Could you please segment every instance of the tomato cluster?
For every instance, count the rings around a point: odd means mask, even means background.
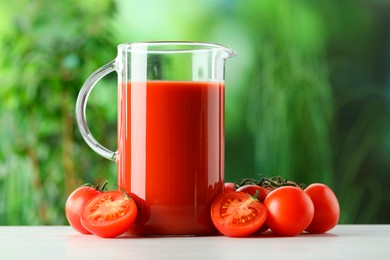
[[[244,185],[237,188],[235,184],[231,183],[225,183],[225,192],[221,194],[216,198],[211,207],[211,214],[212,220],[216,228],[224,235],[234,237],[241,237],[250,235],[254,233],[260,233],[270,229],[276,234],[282,236],[295,236],[305,231],[311,233],[324,233],[336,226],[338,221],[340,212],[338,200],[332,190],[324,184],[318,183],[312,184],[304,189],[298,185],[293,185],[293,183],[283,183],[287,185],[281,187],[269,186],[262,186],[255,184]]]
[[[104,191],[105,184],[102,188],[99,184],[95,187],[85,185],[78,188],[69,195],[65,207],[65,211],[67,219],[70,224],[74,229],[83,234],[93,234],[105,238],[112,238],[120,235],[126,232],[134,223],[137,213],[137,207],[134,201],[124,193],[119,191]]]
[[[211,206],[210,212],[212,221],[217,230],[224,235],[232,237],[242,237],[257,233],[261,233],[269,229],[276,234],[282,236],[295,236],[305,231],[311,233],[324,233],[336,226],[340,212],[338,200],[332,190],[324,184],[316,183],[304,188],[300,185],[284,180],[271,178],[255,182],[251,181],[247,184],[246,180],[239,184],[225,183],[225,191],[216,197]],[[121,235],[131,228],[137,216],[137,203],[125,193],[118,191],[104,191],[106,183],[94,187],[85,185],[78,188],[68,197],[65,208],[66,216],[71,226],[80,233],[87,234],[94,234],[100,237],[111,238]]]

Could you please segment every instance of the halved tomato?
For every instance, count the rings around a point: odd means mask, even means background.
[[[238,188],[236,191],[238,191],[246,193],[253,197],[255,197],[259,202],[263,203],[268,194],[272,191],[272,188],[266,188],[258,185],[252,184],[248,184]],[[269,228],[266,224],[265,222],[259,229],[257,232],[260,233],[262,233],[268,230]]]
[[[85,229],[95,235],[106,238],[112,238],[121,235],[131,228],[135,220],[137,213],[137,207],[134,201],[130,198],[126,196],[121,192],[117,191],[110,191],[99,194],[87,202],[81,213],[81,223]]]
[[[225,192],[219,195],[214,201],[211,207],[211,216],[214,226],[224,235],[232,237],[240,237],[247,236],[257,231],[262,226],[266,219],[267,211],[265,207],[259,202],[248,194],[241,192],[231,191],[229,192]]]

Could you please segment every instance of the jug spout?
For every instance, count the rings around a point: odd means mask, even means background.
[[[237,55],[236,51],[228,47],[221,45],[222,51],[224,53],[223,57],[226,59],[231,58]]]

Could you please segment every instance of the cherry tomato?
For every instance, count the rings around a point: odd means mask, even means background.
[[[235,189],[235,184],[231,182],[227,182],[225,183],[224,184],[224,190],[225,192],[230,191],[234,191]]]
[[[211,207],[211,217],[214,225],[223,235],[234,237],[240,237],[247,236],[257,231],[262,226],[266,219],[267,211],[265,207],[258,201],[247,194],[242,192],[231,191],[229,192],[225,192],[217,196]]]
[[[322,233],[326,232],[336,226],[338,222],[340,213],[340,209],[339,204],[337,198],[333,192],[329,187],[324,184],[315,183],[308,186],[305,191],[313,202],[314,206],[314,216],[312,221],[306,229],[307,232],[314,233]]]
[[[66,202],[65,209],[66,217],[70,225],[77,231],[83,234],[92,234],[83,227],[80,221],[80,213],[86,202],[101,193],[100,191],[92,187],[88,186],[81,186],[72,192],[69,196]]]
[[[105,238],[112,238],[121,235],[130,229],[135,220],[137,213],[137,207],[134,201],[118,191],[108,191],[100,194],[88,201],[82,210],[81,215],[81,222],[84,227],[93,234]]]
[[[314,215],[314,206],[309,196],[300,188],[289,186],[285,186],[276,189],[269,193],[264,202],[264,204],[268,211],[266,223],[273,232],[282,236],[293,236],[298,234],[305,230],[308,227],[312,220]]]
[[[272,189],[265,188],[257,185],[252,184],[254,185],[246,185],[242,186],[235,191],[240,191],[246,193],[247,193],[253,197],[256,193],[257,190],[258,192],[257,199],[262,202],[266,197],[272,190]]]

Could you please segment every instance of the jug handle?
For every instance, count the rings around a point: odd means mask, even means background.
[[[116,70],[116,61],[114,60],[109,63],[101,67],[91,74],[89,78],[85,82],[82,87],[78,95],[76,103],[76,116],[77,124],[82,136],[87,144],[97,153],[103,157],[116,162],[116,153],[108,149],[99,143],[93,136],[88,127],[86,117],[86,106],[89,95],[96,84],[99,80],[108,74]]]

